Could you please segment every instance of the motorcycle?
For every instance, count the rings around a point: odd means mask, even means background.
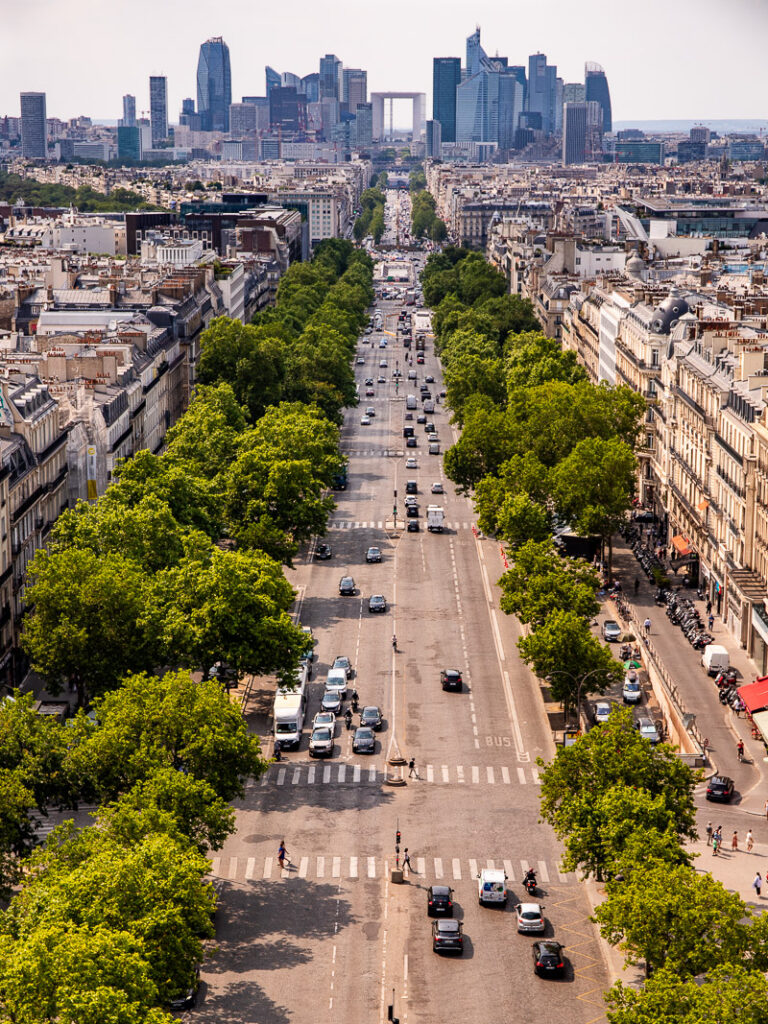
[[[352,721],[352,714],[349,710],[345,716],[346,727],[347,731],[351,731]]]
[[[528,895],[532,897],[536,895],[537,891],[537,884],[534,878],[528,878],[524,880],[524,887]]]

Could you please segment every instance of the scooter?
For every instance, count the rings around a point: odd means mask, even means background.
[[[532,897],[536,895],[537,891],[537,886],[536,882],[533,878],[529,878],[524,881],[524,887],[528,895]]]

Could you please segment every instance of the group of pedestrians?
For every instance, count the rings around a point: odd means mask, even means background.
[[[714,830],[710,820],[706,827],[706,846],[712,846],[712,855],[716,857],[722,848],[723,840],[721,824]],[[746,836],[746,851],[751,854],[754,844],[754,838],[752,830],[748,829]],[[731,852],[738,852],[739,848],[739,843],[738,830],[734,830],[731,840]]]

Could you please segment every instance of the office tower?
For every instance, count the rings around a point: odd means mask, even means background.
[[[461,82],[457,89],[456,112],[456,142],[498,142],[498,98],[499,74],[492,72],[482,71]]]
[[[587,125],[587,102],[569,102],[564,105],[564,116],[562,150],[562,164],[582,164],[585,160]]]
[[[268,97],[272,89],[273,88],[281,86],[282,82],[281,75],[269,66],[265,66],[266,86],[266,96]]]
[[[258,130],[258,107],[254,104],[245,102],[231,104],[229,110],[229,134],[232,139],[239,139]]]
[[[342,93],[341,100],[345,108],[350,113],[354,115],[357,105],[367,103],[367,71],[361,69],[343,68],[342,73]]]
[[[195,114],[195,102],[194,98],[189,97],[182,100],[182,109],[181,111],[182,115],[187,115],[187,116]]]
[[[537,113],[541,115],[541,128],[545,133],[550,134],[555,131],[557,120],[556,108],[557,92],[557,68],[547,64],[546,55],[539,53],[529,57],[527,109],[530,113]]]
[[[308,104],[319,102],[319,74],[315,72],[302,77],[302,91],[306,94]]]
[[[328,54],[319,60],[319,99],[332,99],[341,100],[341,78],[342,62],[334,54]]]
[[[473,34],[466,39],[466,68],[467,76],[471,76],[477,74],[481,69],[488,58],[480,43],[480,28],[478,26]]]
[[[356,128],[356,143],[358,147],[363,148],[371,147],[373,136],[373,112],[372,103],[366,102],[357,105],[355,109],[356,117],[355,130]]]
[[[167,80],[165,76],[151,76],[149,80],[150,94],[150,114],[152,147],[168,138],[167,97]]]
[[[433,59],[433,119],[439,122],[441,126],[441,142],[456,142],[456,91],[461,81],[461,63],[459,57],[438,57]]]
[[[586,88],[584,84],[580,83],[565,83],[563,89],[563,103],[571,103],[586,102]]]
[[[201,45],[197,69],[197,111],[201,117],[202,131],[229,132],[229,107],[231,103],[231,74],[229,48],[221,37],[212,37]]]
[[[141,135],[141,129],[135,124],[130,126],[126,125],[118,126],[117,134],[118,150],[118,159],[123,160],[140,161],[142,156]]]
[[[598,63],[587,62],[585,66],[585,79],[586,101],[597,101],[602,109],[603,131],[612,132],[612,115],[610,93],[606,75],[602,67]]]
[[[134,127],[136,124],[136,103],[135,96],[129,94],[123,95],[123,118],[122,122],[124,127]]]
[[[22,156],[31,159],[47,159],[47,152],[46,94],[41,92],[26,92],[20,93]]]
[[[525,101],[525,84],[521,81],[516,69],[510,68],[508,71],[499,75],[498,105],[498,144],[500,149],[507,150],[515,148],[515,138],[524,109]]]
[[[691,142],[709,144],[711,140],[711,130],[707,127],[702,125],[698,125],[691,128],[689,132],[689,139]]]
[[[425,133],[426,149],[426,157],[432,159],[441,159],[442,154],[441,145],[441,123],[433,119],[426,121]]]
[[[295,87],[278,86],[272,88],[269,95],[270,111],[270,125],[284,132],[300,132],[306,129],[306,97],[297,91]]]

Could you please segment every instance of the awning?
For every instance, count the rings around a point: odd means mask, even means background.
[[[738,693],[745,705],[748,711],[754,715],[755,712],[768,708],[768,677],[761,677],[754,682],[743,686],[738,689]]]
[[[766,743],[768,743],[768,710],[763,710],[752,715],[752,722],[757,727]]]
[[[692,554],[692,549],[689,539],[684,535],[677,535],[672,537],[672,544],[680,557]]]
[[[696,510],[704,512],[709,506],[709,500],[704,500],[696,505]]]

